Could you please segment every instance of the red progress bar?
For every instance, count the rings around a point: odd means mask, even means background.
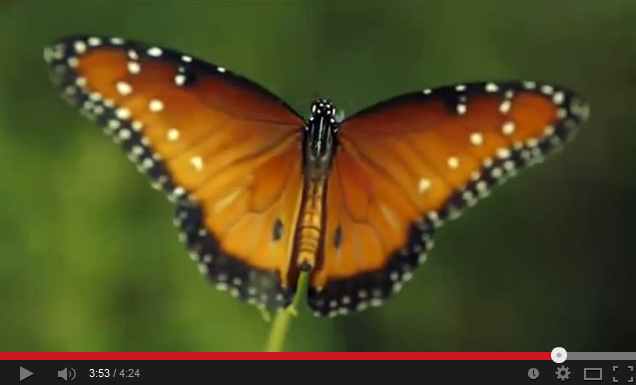
[[[6,352],[0,354],[0,360],[551,360],[551,352],[418,352],[408,353],[393,352],[379,353],[363,352],[359,353],[353,352],[316,353],[302,352],[265,353],[256,352],[252,353],[195,352],[191,353],[185,352],[180,353],[160,352],[89,352],[85,353],[79,352],[62,352],[58,353],[50,352]]]

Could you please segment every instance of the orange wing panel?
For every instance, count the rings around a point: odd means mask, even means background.
[[[506,82],[502,83],[476,83],[440,88],[403,96],[374,106],[347,119],[341,125],[341,141],[330,179],[326,206],[329,212],[322,267],[312,274],[308,301],[317,315],[337,315],[379,304],[398,290],[425,258],[432,245],[435,230],[444,220],[456,217],[464,208],[475,203],[495,186],[525,167],[541,160],[561,145],[587,117],[587,105],[574,93],[561,87],[533,82]]]
[[[300,141],[303,119],[286,104],[264,88],[222,68],[177,51],[116,38],[75,36],[63,40],[45,49],[44,56],[49,65],[52,79],[67,100],[106,130],[125,150],[138,169],[151,177],[154,186],[163,190],[177,206],[176,222],[191,253],[207,276],[221,289],[227,289],[235,296],[268,308],[276,308],[288,304],[294,289],[286,280],[293,231],[303,188]]]

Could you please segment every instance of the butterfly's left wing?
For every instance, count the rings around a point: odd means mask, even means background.
[[[536,82],[491,82],[449,86],[406,95],[379,104],[363,111],[342,122],[340,141],[328,185],[326,204],[328,212],[322,266],[312,273],[309,294],[309,303],[316,315],[335,315],[363,309],[369,305],[377,305],[400,289],[403,282],[410,278],[415,268],[425,260],[427,251],[432,247],[434,230],[445,220],[453,217],[488,194],[491,189],[525,167],[538,162],[561,145],[587,117],[589,107],[580,97],[565,88]]]
[[[53,80],[69,102],[93,120],[118,142],[138,168],[177,205],[175,222],[190,253],[203,273],[219,288],[240,299],[271,310],[289,305],[295,289],[295,282],[289,279],[288,257],[292,248],[294,227],[303,188],[300,141],[303,119],[279,98],[259,85],[216,65],[178,51],[115,37],[95,36],[70,36],[46,48],[44,52]]]

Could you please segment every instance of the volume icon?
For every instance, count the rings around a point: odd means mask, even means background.
[[[58,377],[61,378],[66,381],[70,380],[74,380],[76,375],[76,371],[72,368],[69,369],[65,368],[62,370],[58,371]]]

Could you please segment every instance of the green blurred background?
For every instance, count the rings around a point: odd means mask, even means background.
[[[525,172],[440,231],[432,255],[402,292],[383,306],[344,318],[322,319],[312,317],[304,306],[291,326],[286,349],[297,351],[497,351],[548,351],[559,345],[570,351],[635,350],[636,262],[634,247],[636,111],[636,1],[621,0],[411,0],[304,1],[298,0],[25,0],[0,2],[0,171],[4,177],[0,194],[0,351],[239,351],[263,349],[269,328],[257,311],[208,286],[188,257],[171,224],[173,209],[101,131],[62,101],[49,83],[41,49],[60,36],[79,33],[122,36],[178,49],[209,60],[255,80],[286,99],[304,116],[313,97],[328,96],[349,114],[379,100],[408,91],[461,81],[515,78],[556,81],[583,93],[591,102],[591,120],[563,153]]]

